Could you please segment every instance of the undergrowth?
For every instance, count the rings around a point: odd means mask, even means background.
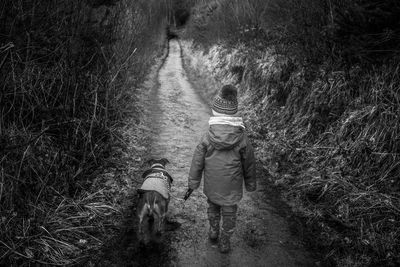
[[[284,198],[290,203],[293,209],[305,218],[312,237],[313,246],[324,249],[324,264],[342,266],[394,266],[400,262],[400,208],[399,179],[400,83],[398,58],[400,49],[396,41],[399,35],[398,24],[394,19],[400,7],[397,2],[361,1],[249,1],[196,1],[189,24],[184,34],[185,66],[190,70],[192,79],[201,81],[202,94],[210,101],[222,84],[231,83],[237,85],[240,90],[241,109],[252,137],[257,146],[257,155],[270,175],[268,179],[282,190]]]
[[[165,37],[165,6],[157,2],[116,0],[110,1],[91,1],[87,0],[71,1],[7,1],[0,2],[0,126],[0,264],[24,266],[34,263],[40,264],[65,265],[79,263],[91,250],[102,245],[108,230],[114,223],[113,218],[120,215],[120,203],[106,189],[106,185],[94,183],[103,169],[114,165],[110,158],[118,146],[124,146],[118,130],[127,114],[135,117],[134,123],[140,123],[140,112],[136,105],[138,86],[142,81],[156,54],[162,51]]]

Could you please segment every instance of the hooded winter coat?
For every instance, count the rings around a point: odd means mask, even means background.
[[[197,189],[200,185],[201,180],[204,172],[204,192],[210,201],[221,206],[228,206],[237,204],[241,199],[243,195],[243,182],[247,191],[251,192],[256,190],[255,161],[253,148],[244,130],[243,123],[239,124],[230,122],[230,116],[226,121],[212,122],[214,117],[211,117],[209,131],[203,135],[201,141],[197,146],[194,153],[189,174],[189,189]],[[236,121],[241,118],[234,117]]]

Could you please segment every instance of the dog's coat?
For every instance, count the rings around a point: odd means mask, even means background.
[[[142,185],[140,189],[142,190],[149,191],[155,191],[162,195],[165,199],[169,199],[170,197],[169,193],[170,191],[172,178],[166,172],[166,171],[159,168],[153,168],[143,174],[145,176],[145,180]]]
[[[139,219],[139,238],[146,243],[150,237],[148,236],[160,236],[164,230],[164,226],[165,216],[168,210],[168,206],[170,197],[169,193],[173,179],[165,170],[165,165],[169,161],[165,159],[159,160],[151,160],[152,165],[150,169],[144,172],[142,176],[145,180],[140,189],[137,190],[139,194],[139,201],[137,211],[137,215]],[[150,233],[147,236],[146,233]]]

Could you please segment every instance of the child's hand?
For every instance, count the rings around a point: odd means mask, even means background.
[[[185,194],[184,199],[185,201],[189,198],[193,191],[193,189],[188,189],[186,193]]]

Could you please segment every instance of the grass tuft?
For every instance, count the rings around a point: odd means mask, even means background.
[[[31,264],[65,265],[78,264],[93,250],[100,247],[120,216],[121,204],[118,195],[106,184],[99,183],[104,171],[115,167],[113,160],[117,150],[124,146],[120,131],[126,120],[127,115],[134,116],[132,123],[138,124],[141,120],[137,96],[139,88],[157,53],[161,52],[165,42],[165,18],[166,7],[159,3],[144,1],[69,1],[64,0],[48,1],[26,1],[18,2],[6,0],[0,3],[0,69],[1,76],[0,88],[0,265],[27,266]],[[154,17],[149,18],[150,11]]]

